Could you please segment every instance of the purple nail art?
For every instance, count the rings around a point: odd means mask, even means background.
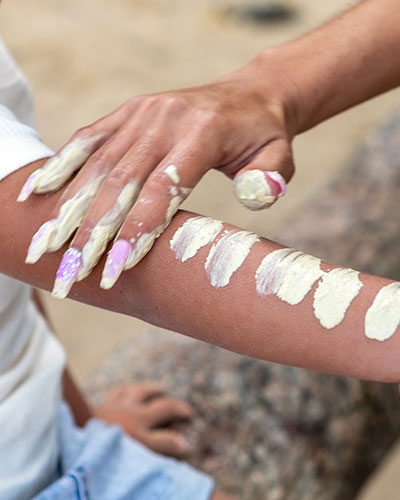
[[[65,253],[63,257],[57,273],[52,296],[59,298],[65,298],[68,294],[82,265],[81,258],[81,252],[74,248],[70,248]]]
[[[35,180],[38,176],[40,172],[39,171],[35,171],[30,175],[28,179],[25,183],[20,192],[17,199],[18,202],[22,202],[26,200],[30,195],[33,191],[35,187],[34,182]]]
[[[265,173],[267,177],[268,177],[277,183],[280,187],[280,192],[277,197],[281,197],[285,195],[286,191],[286,182],[285,180],[279,172],[273,171],[269,171],[265,172]]]
[[[131,245],[128,241],[124,240],[118,240],[113,246],[108,255],[102,277],[101,287],[106,289],[111,288],[118,278],[123,270],[126,263],[128,259],[132,249]]]

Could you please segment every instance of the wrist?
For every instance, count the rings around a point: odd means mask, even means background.
[[[305,101],[301,87],[301,83],[296,76],[296,72],[285,45],[281,47],[271,48],[258,54],[254,60],[250,63],[258,67],[258,71],[262,73],[262,81],[268,95],[273,94],[275,100],[280,107],[282,111],[287,131],[288,137],[292,138],[303,130],[305,118],[308,114],[305,108]]]

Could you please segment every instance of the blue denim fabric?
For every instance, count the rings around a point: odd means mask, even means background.
[[[63,402],[59,412],[59,442],[60,464],[59,477],[32,500],[208,500],[212,495],[214,488],[213,480],[208,476],[181,462],[156,454],[124,434],[118,426],[109,426],[99,420],[91,419],[83,429],[76,427],[69,407]]]

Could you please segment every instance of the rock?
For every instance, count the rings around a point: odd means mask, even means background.
[[[353,500],[358,490],[392,445],[400,430],[400,407],[397,386],[365,382],[252,360],[176,334],[150,327],[132,342],[111,355],[103,367],[91,377],[85,388],[99,399],[113,384],[150,379],[162,380],[172,395],[189,400],[196,410],[197,418],[183,429],[192,445],[191,463],[214,476],[219,487],[241,498],[256,500]],[[397,216],[400,212],[400,146],[400,116],[399,114],[369,137],[335,179],[330,183],[274,236],[277,240],[337,263],[372,273],[400,279],[400,267],[397,263],[397,250],[400,240]]]

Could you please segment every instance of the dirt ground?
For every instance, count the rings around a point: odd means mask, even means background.
[[[255,25],[249,22],[242,22],[224,15],[224,6],[241,2],[201,0],[190,2],[183,0],[63,0],[5,1],[0,19],[0,31],[33,85],[36,97],[39,128],[45,141],[53,148],[58,148],[76,129],[93,121],[108,112],[133,95],[182,87],[209,81],[247,62],[260,50],[300,35],[326,20],[352,2],[345,0],[291,0],[291,4],[298,9],[298,16],[290,23],[271,25]],[[290,185],[288,196],[267,213],[252,213],[240,207],[231,194],[230,182],[218,173],[210,172],[184,205],[188,209],[228,221],[266,236],[310,197],[336,170],[366,133],[389,114],[397,104],[399,93],[392,92],[331,120],[297,139],[294,146],[298,174]],[[108,353],[143,329],[141,321],[94,309],[68,301],[58,302],[46,296],[52,319],[68,352],[71,367],[78,380],[82,380],[99,365]],[[395,498],[399,487],[397,471],[400,465],[399,451],[365,494],[362,500],[373,500],[385,494],[387,498]]]

